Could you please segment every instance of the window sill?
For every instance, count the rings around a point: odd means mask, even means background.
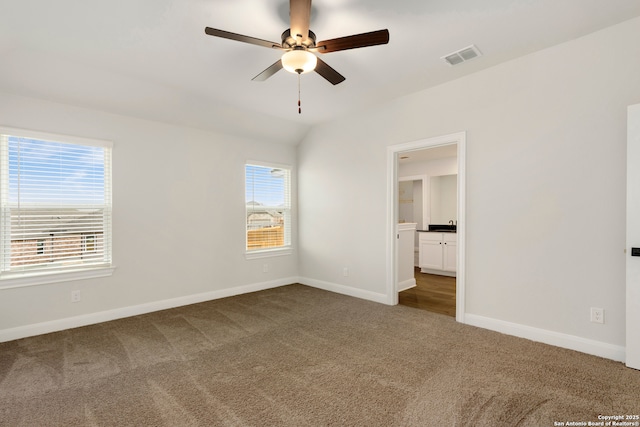
[[[10,275],[0,278],[0,290],[32,286],[71,281],[103,277],[107,277],[112,275],[116,267],[111,266],[107,267],[100,267],[73,271],[59,272],[45,272],[37,274],[31,274],[27,276],[21,275]]]
[[[245,252],[245,259],[255,259],[291,255],[293,251],[291,247],[276,249],[258,250],[249,252]]]

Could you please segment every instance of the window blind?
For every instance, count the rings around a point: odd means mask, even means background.
[[[111,192],[111,147],[107,144],[62,142],[4,133],[0,133],[0,140],[0,258],[0,277],[10,277],[90,268],[111,265],[111,237],[112,231]]]
[[[246,220],[246,248],[248,252],[290,247],[291,243],[291,172],[289,168],[247,164],[245,168]]]

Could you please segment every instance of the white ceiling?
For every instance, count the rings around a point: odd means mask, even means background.
[[[386,28],[390,31],[390,44],[327,54],[321,58],[346,77],[346,81],[334,87],[315,73],[302,76],[302,115],[297,114],[297,77],[283,70],[264,82],[254,82],[250,79],[277,60],[280,51],[204,35],[204,28],[208,26],[277,42],[288,25],[288,1],[277,0],[0,0],[0,91],[34,97],[143,118],[223,131],[250,137],[297,143],[311,126],[379,103],[449,81],[497,64],[581,36],[640,15],[640,0],[314,0],[311,28],[321,40]],[[447,66],[439,57],[474,43],[484,56],[455,67]]]

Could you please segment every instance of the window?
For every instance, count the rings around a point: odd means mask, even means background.
[[[273,165],[247,164],[245,168],[246,234],[246,249],[248,254],[271,254],[275,251],[285,251],[291,249],[291,168]]]
[[[44,249],[45,241],[42,239],[38,239],[36,243],[36,253],[39,254],[44,254]]]
[[[85,235],[84,238],[84,251],[85,253],[89,253],[94,252],[96,248],[95,243],[95,235]]]
[[[0,236],[0,280],[45,274],[111,267],[111,148],[110,143],[49,135],[11,129],[0,129]]]

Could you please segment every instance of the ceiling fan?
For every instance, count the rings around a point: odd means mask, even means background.
[[[264,81],[283,68],[293,73],[301,74],[314,71],[334,85],[342,82],[346,79],[312,52],[318,52],[322,54],[351,49],[385,44],[389,43],[389,33],[387,29],[316,42],[316,35],[309,29],[311,8],[311,0],[290,0],[290,28],[284,31],[281,36],[281,43],[273,42],[209,27],[205,27],[205,33],[209,35],[285,51],[282,58],[251,79],[255,81]]]

